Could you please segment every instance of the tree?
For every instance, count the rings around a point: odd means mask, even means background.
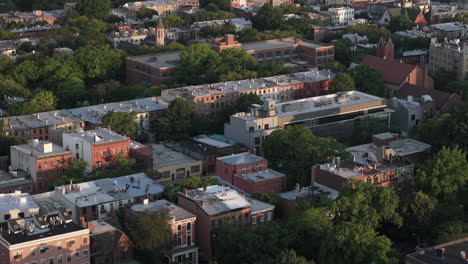
[[[284,250],[279,254],[274,263],[277,264],[313,264],[316,262],[311,261],[307,261],[304,257],[298,256],[297,256],[295,251],[291,249],[287,250]]]
[[[110,127],[111,130],[117,133],[130,137],[135,137],[137,133],[137,124],[135,120],[135,113],[117,112],[110,112],[104,115],[102,119],[102,123],[103,127]]]
[[[332,93],[342,92],[347,91],[351,91],[355,90],[355,86],[353,78],[349,75],[345,73],[339,73],[331,82],[329,88],[329,92]]]
[[[400,15],[391,19],[389,26],[390,30],[393,32],[399,31],[403,31],[411,29],[415,26],[415,23],[409,19],[409,17],[404,15]]]
[[[41,68],[38,62],[34,60],[30,60],[28,59],[21,62],[15,66],[11,73],[15,80],[20,84],[26,87],[31,86],[29,87],[34,87],[36,82],[41,76]]]
[[[437,201],[426,194],[420,191],[416,192],[411,192],[409,196],[404,198],[401,204],[400,209],[401,213],[405,220],[405,225],[407,229],[414,230],[418,230],[418,233],[422,233],[428,228],[430,224],[431,216],[436,207]]]
[[[136,213],[135,216],[130,219],[130,234],[137,250],[150,251],[158,251],[167,248],[171,245],[173,238],[169,225],[170,215],[168,211],[164,210],[155,212],[153,214],[141,213]]]
[[[165,27],[169,28],[176,27],[180,27],[186,24],[186,21],[175,13],[171,13],[161,18]]]
[[[340,39],[336,42],[335,47],[335,56],[336,60],[346,66],[349,66],[352,60],[353,55],[349,45],[349,40],[345,39]]]
[[[465,150],[464,151],[457,146],[450,148],[444,147],[435,155],[434,159],[427,162],[417,170],[417,178],[415,183],[415,187],[430,195],[440,200],[453,200],[457,197],[457,193],[463,190],[468,180],[468,163]]]
[[[4,72],[8,69],[14,64],[14,60],[11,57],[3,55],[0,55],[0,73]]]
[[[39,91],[41,92],[37,93],[29,103],[35,105],[35,108],[36,106],[38,112],[43,112],[48,111],[55,110],[57,99],[52,92],[48,91]]]
[[[157,119],[154,126],[155,128],[155,135],[158,140],[165,140],[169,139],[176,140],[187,138],[192,134],[192,128],[193,109],[191,103],[184,99],[177,98],[170,103],[165,116]]]
[[[13,80],[9,79],[0,79],[0,95],[2,99],[5,96],[18,96],[22,97],[29,98],[33,95],[32,94],[30,90],[24,87]]]
[[[1,134],[0,137],[0,156],[10,156],[10,147],[16,145],[22,144],[22,140],[15,136],[9,136]]]
[[[321,242],[319,263],[333,263],[337,264],[354,263],[396,263],[396,259],[391,257],[392,253],[391,242],[388,238],[382,235],[378,235],[376,231],[364,223],[360,223],[344,222],[331,229]],[[336,252],[342,252],[339,254]]]
[[[193,113],[193,109],[192,106],[189,101],[179,98],[177,98],[171,102],[168,107],[167,113],[167,117],[171,120],[173,121],[190,119]]]
[[[283,13],[281,8],[277,7],[274,7],[270,4],[264,4],[257,13],[252,19],[253,25],[255,28],[261,31],[266,30],[273,30],[277,29],[281,26],[284,21]]]
[[[0,40],[17,39],[18,37],[19,36],[15,33],[14,33],[8,31],[0,30]]]
[[[334,62],[329,62],[320,66],[319,68],[322,70],[330,70],[334,72],[343,72],[346,68],[343,64],[338,61],[332,61]]]
[[[216,52],[212,50],[208,44],[201,43],[199,44],[195,44],[188,47],[181,51],[180,56],[180,60],[176,68],[176,78],[181,83],[189,84],[210,83],[217,81],[216,69],[221,64],[221,56]]]
[[[457,93],[461,95],[464,95],[465,99],[465,103],[466,102],[468,101],[468,81],[464,81],[462,80],[460,81],[455,81],[448,83],[445,89],[445,91],[452,93]]]
[[[117,71],[121,69],[122,63],[122,59],[121,55],[118,51],[113,49],[108,45],[101,45],[99,46],[86,46],[78,49],[74,55],[76,59],[83,69],[84,74],[85,78],[94,79],[103,79],[115,76]]]
[[[240,49],[226,49],[221,54],[221,62],[217,69],[217,73],[223,81],[227,81],[232,78],[226,78],[226,75],[233,72],[238,73],[240,78],[241,79],[246,79],[256,77],[257,73],[255,71],[257,64],[257,62],[254,57],[249,54],[244,50]]]
[[[366,24],[358,23],[354,25],[346,28],[346,33],[355,33],[361,35],[365,35],[369,38],[369,42],[372,43],[377,43],[381,37],[389,37],[391,33],[389,30],[384,27],[380,27],[374,24]]]
[[[309,185],[310,173],[310,168],[317,163],[322,163],[327,161],[333,156],[345,157],[349,154],[345,151],[345,146],[338,142],[334,139],[329,137],[316,137],[306,125],[296,125],[294,126],[289,126],[281,130],[274,131],[270,136],[266,138],[263,145],[263,149],[265,156],[269,161],[273,168],[279,170],[287,175],[287,180],[288,188],[293,188],[297,182],[304,186]]]
[[[145,7],[141,7],[137,12],[136,15],[138,19],[150,19],[154,17],[152,16],[157,16],[158,14],[156,10]]]
[[[373,68],[365,64],[361,64],[351,70],[351,75],[355,83],[355,85],[359,91],[377,96],[384,96],[384,83],[383,78],[380,72]]]
[[[109,0],[79,0],[77,4],[77,8],[80,14],[92,18],[103,20],[107,19],[110,14],[111,8],[111,1]]]
[[[134,174],[136,172],[132,169],[135,164],[135,159],[126,157],[121,153],[119,153],[119,155],[113,160],[112,169],[104,176],[112,178],[128,175]]]
[[[280,196],[276,193],[271,192],[267,191],[269,192],[258,192],[252,195],[252,197],[256,199],[267,203],[275,206],[275,217],[278,218],[281,216],[281,200]]]
[[[75,78],[63,81],[59,83],[56,89],[56,93],[58,98],[59,104],[63,107],[75,107],[78,103],[82,102],[88,98],[89,93],[86,89],[84,82],[81,79]]]
[[[263,102],[258,95],[254,94],[241,94],[236,102],[235,109],[236,112],[247,112],[250,106],[251,108],[252,104],[263,104]]]

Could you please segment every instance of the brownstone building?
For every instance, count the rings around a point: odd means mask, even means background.
[[[128,260],[132,260],[134,256],[134,244],[126,234],[117,228],[104,221],[92,221],[87,225],[90,232],[91,246],[91,263],[94,264],[120,263]]]

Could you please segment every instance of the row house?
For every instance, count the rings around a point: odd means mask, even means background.
[[[49,24],[57,24],[62,22],[65,14],[63,10],[55,10],[49,11],[35,10],[31,12],[10,11],[6,16],[0,16],[0,27],[4,28],[8,25],[12,23],[22,23],[27,25],[31,25],[43,21]]]
[[[11,160],[11,170],[22,170],[32,177],[35,187],[35,192],[39,193],[48,191],[53,182],[61,178],[64,174],[64,169],[69,166],[74,157],[73,152],[53,143],[49,142],[40,141],[36,139],[27,144],[11,146],[10,154]]]
[[[62,143],[62,135],[65,133],[73,133],[83,131],[84,127],[84,122],[67,110],[58,110],[56,111],[44,112],[27,115],[6,117],[0,120],[2,121],[4,133],[16,136],[24,141],[27,141],[35,139],[42,141],[49,141],[60,146]]]
[[[127,224],[131,224],[131,221],[136,218],[139,214],[152,215],[166,211],[169,215],[170,219],[168,225],[169,230],[174,237],[174,242],[171,249],[169,249],[166,255],[169,260],[169,263],[174,264],[184,263],[189,264],[198,264],[198,248],[195,244],[196,238],[195,236],[196,232],[196,215],[166,200],[162,200],[150,201],[146,199],[141,202],[129,204],[125,205],[125,218]]]
[[[263,221],[267,221],[272,218],[274,207],[273,205],[264,206],[260,205],[252,209],[253,205],[241,194],[234,190],[224,186],[214,185],[198,189],[190,190],[185,189],[183,192],[178,192],[178,206],[195,215],[196,215],[195,230],[195,240],[196,244],[199,248],[200,261],[211,262],[217,254],[213,245],[217,230],[224,224],[234,219],[247,226],[257,225],[257,218],[259,222],[263,214]],[[252,211],[254,212],[253,219],[251,219],[252,215]]]
[[[91,263],[95,264],[116,263],[120,263],[133,260],[134,258],[134,245],[129,236],[117,228],[104,221],[95,220],[87,223],[90,234],[91,259]]]
[[[198,0],[156,0],[152,1],[147,1],[129,2],[124,4],[120,9],[127,13],[127,18],[136,18],[137,12],[142,8],[146,8],[154,10],[160,15],[181,11],[195,9],[199,8],[200,4]]]
[[[248,152],[243,153],[240,153],[217,158],[216,163],[216,175],[221,177],[224,180],[246,192],[252,194],[259,192],[282,192],[284,189],[286,181],[286,176],[283,174],[268,168],[268,160]]]

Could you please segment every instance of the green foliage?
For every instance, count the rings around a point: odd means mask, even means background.
[[[401,214],[404,218],[406,227],[411,230],[419,231],[418,233],[425,232],[423,231],[430,227],[431,216],[435,209],[437,201],[426,194],[420,191],[416,192],[413,192],[403,199],[400,208]]]
[[[22,144],[22,141],[18,138],[14,136],[8,136],[1,134],[0,135],[0,156],[10,156],[10,147],[16,145]]]
[[[104,115],[102,119],[103,127],[110,127],[111,130],[117,133],[131,137],[135,137],[137,133],[137,124],[135,120],[135,113],[117,112],[110,112]]]
[[[191,135],[192,129],[193,112],[192,105],[187,100],[183,99],[177,98],[170,103],[165,116],[157,119],[155,126],[155,136],[157,140],[178,140],[182,139],[187,138]]]
[[[377,96],[384,97],[384,83],[383,78],[380,72],[373,68],[365,64],[361,64],[356,67],[350,71],[350,73],[355,83],[355,85],[359,91]]]
[[[193,14],[192,14],[188,20],[190,24],[194,22],[205,21],[213,20],[226,19],[234,18],[235,16],[233,13],[225,11],[210,11],[201,9]]]
[[[352,61],[353,53],[350,48],[349,45],[350,44],[349,40],[345,39],[338,39],[338,40],[335,44],[335,59],[346,66],[349,66]]]
[[[63,108],[68,108],[78,106],[79,103],[85,101],[89,95],[84,83],[81,79],[77,78],[72,79],[63,81],[59,83],[56,89],[56,94],[59,99],[59,105]]]
[[[270,192],[258,192],[254,194],[253,193],[252,197],[258,200],[271,204],[275,206],[275,217],[277,218],[281,216],[281,206],[282,208],[281,200],[280,196],[276,193]]]
[[[415,26],[414,22],[410,20],[407,16],[402,15],[400,16],[399,16],[392,18],[390,22],[389,27],[392,32],[401,31],[403,31],[411,29]]]
[[[345,73],[339,73],[331,82],[329,88],[329,92],[332,93],[342,92],[347,91],[351,91],[355,90],[355,84],[353,78],[349,75]]]
[[[468,24],[468,11],[462,11],[464,12],[460,12],[455,15],[455,20],[459,22],[464,24]]]
[[[387,124],[382,122],[375,118],[367,117],[361,120],[363,121],[354,125],[351,136],[348,139],[348,145],[354,146],[364,144],[371,142],[372,136],[373,135],[385,132],[401,133],[400,129],[396,127],[392,127],[388,128]]]
[[[440,244],[452,241],[466,237],[468,234],[468,223],[462,221],[456,220],[454,221],[450,221],[440,225],[435,231],[435,236],[434,241],[436,244]]]
[[[468,126],[468,106],[466,105],[462,107],[453,109],[448,113],[443,114],[421,122],[416,128],[416,134],[421,141],[431,144],[433,150],[438,151],[444,146],[451,147],[458,145],[467,152],[468,150],[468,133],[466,133]]]
[[[176,14],[174,12],[163,17],[162,18],[163,23],[166,28],[179,27],[180,27],[186,24],[187,23],[186,20],[185,20]]]
[[[67,184],[71,182],[75,183],[79,183],[85,181],[86,181],[86,175],[87,177],[85,170],[88,165],[86,161],[79,159],[75,159],[65,167],[63,176],[59,179],[54,181],[50,187],[52,191],[55,186],[61,186]]]
[[[128,175],[134,174],[136,172],[132,169],[135,164],[135,159],[129,158],[124,156],[123,153],[119,153],[119,154],[112,162],[112,167],[110,171],[105,173],[104,177],[108,177],[113,178]]]
[[[218,65],[220,65],[221,59],[220,55],[216,52],[212,50],[208,44],[201,43],[199,44],[195,44],[188,47],[183,50],[180,55],[180,60],[177,66],[176,71],[176,78],[182,83],[188,84],[207,83],[211,83],[216,81],[217,77],[215,73]]]
[[[18,38],[18,35],[15,33],[13,33],[8,31],[0,30],[0,40],[3,40],[14,39]]]
[[[216,26],[208,26],[204,27],[200,30],[199,35],[204,38],[210,38],[222,36],[228,34],[233,34],[237,31],[235,27],[232,23],[228,22],[222,25]]]
[[[293,188],[297,182],[304,186],[308,186],[310,177],[310,168],[316,164],[326,162],[332,157],[336,156],[345,157],[348,155],[344,145],[329,137],[316,137],[306,125],[296,125],[294,126],[289,126],[281,130],[274,131],[270,136],[265,139],[263,146],[265,156],[269,161],[273,169],[276,169],[286,174],[288,188]]]
[[[220,81],[227,81],[241,79],[253,78],[257,76],[257,74],[255,71],[257,66],[257,62],[255,58],[243,50],[237,49],[226,49],[221,54],[221,64],[217,67],[216,71]],[[233,77],[228,75],[233,73],[237,73],[237,78],[231,78]]]
[[[341,72],[345,71],[346,67],[341,63],[338,61],[332,61],[334,62],[329,62],[320,66],[319,68],[322,70],[330,70],[334,72]]]
[[[315,262],[311,260],[312,261],[307,261],[304,257],[298,256],[297,255],[295,251],[291,249],[287,250],[285,250],[281,251],[274,261],[269,263],[282,264],[315,264]]]
[[[4,72],[10,68],[14,62],[14,61],[11,57],[3,55],[0,55],[0,73]]]
[[[31,101],[25,102],[20,102],[12,104],[8,109],[8,113],[12,116],[29,114],[54,110],[57,102],[57,98],[53,94],[52,92],[48,91],[40,91],[35,95]]]
[[[146,7],[142,7],[136,12],[137,19],[151,19],[153,16],[158,15],[157,11]]]
[[[231,7],[231,4],[229,0],[207,0],[202,4],[205,4],[201,6],[206,8],[209,5],[213,5],[217,8],[215,9],[218,10],[230,11]]]
[[[182,192],[185,189],[190,190],[200,188],[207,186],[218,185],[219,183],[218,178],[211,176],[202,176],[196,175],[198,176],[194,176],[187,178],[183,179],[178,185],[165,186],[163,194],[164,198],[177,204],[177,198],[178,192]]]
[[[108,45],[101,45],[99,46],[87,46],[80,48],[76,51],[75,57],[79,64],[82,68],[85,76],[90,79],[102,79],[115,77],[117,73],[121,68],[123,63],[122,59],[122,55],[118,51],[113,49]]]
[[[362,36],[364,35],[368,37],[370,43],[377,43],[381,37],[386,37],[390,36],[391,33],[384,27],[380,27],[374,24],[363,24],[359,23],[352,26],[346,28],[345,32],[348,33],[356,33]]]
[[[277,29],[281,26],[284,21],[283,12],[280,7],[274,7],[270,4],[264,4],[257,13],[252,20],[253,26],[257,29],[262,31],[265,30],[273,30]]]
[[[19,96],[27,98],[30,98],[32,95],[31,91],[19,84],[13,80],[9,79],[0,79],[0,95],[2,99],[5,96]]]
[[[430,40],[432,40],[428,37],[415,37],[417,38],[409,37],[400,38],[402,37],[398,38],[394,38],[393,41],[396,50],[400,50],[405,51],[417,49],[429,49]]]
[[[111,0],[78,0],[77,4],[77,8],[80,14],[88,17],[93,18],[104,20],[107,19],[110,14],[111,8]]]
[[[440,200],[454,200],[459,192],[463,191],[468,180],[468,164],[466,152],[461,149],[457,146],[451,148],[443,147],[435,156],[433,160],[427,162],[417,170],[417,179],[415,183],[416,188]]]
[[[158,211],[150,215],[146,213],[137,213],[134,217],[130,218],[129,229],[131,238],[135,245],[136,249],[147,251],[155,251],[167,248],[171,245],[173,240],[172,233],[169,227],[170,214],[166,211]]]

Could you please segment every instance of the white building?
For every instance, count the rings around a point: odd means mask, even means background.
[[[354,20],[354,10],[353,8],[345,7],[342,7],[338,8],[329,8],[328,11],[331,15],[332,21],[335,24],[344,25],[342,24],[347,24],[352,21]]]
[[[39,213],[39,206],[32,198],[29,194],[25,193],[21,193],[21,191],[17,191],[14,193],[5,194],[1,193],[0,196],[0,223],[3,223],[11,219],[23,218],[28,217],[34,216],[34,215]]]
[[[111,32],[109,36],[109,40],[114,48],[117,48],[120,42],[125,42],[130,44],[139,45],[143,43],[143,42],[147,37],[149,34],[155,35],[156,31],[154,27],[149,27],[148,29],[144,28],[134,29],[119,31],[115,31]]]

